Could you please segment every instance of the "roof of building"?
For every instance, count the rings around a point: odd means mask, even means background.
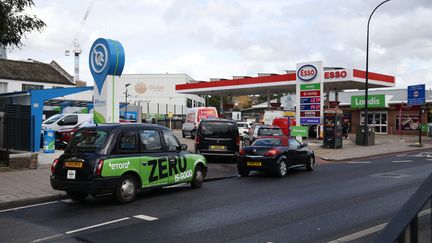
[[[386,95],[387,101],[391,104],[398,104],[403,102],[407,103],[407,88],[403,89],[374,89],[368,91],[368,96],[371,95],[382,94]],[[339,92],[338,97],[341,106],[349,106],[351,103],[351,96],[364,96],[365,92],[364,90],[357,90],[355,91],[349,91]],[[432,103],[432,90],[426,89],[425,97],[427,103]],[[250,108],[244,110],[247,110],[265,108],[267,107],[267,102],[264,102],[253,106]],[[334,93],[330,93],[330,100],[334,100],[335,98]],[[271,99],[271,103],[277,102],[277,99]],[[296,95],[290,95],[294,100]],[[285,96],[280,99],[282,100]],[[280,106],[283,107],[283,104]]]
[[[74,85],[71,79],[71,76],[66,73],[59,70],[59,65],[54,61],[49,64],[41,62],[35,61],[20,61],[5,59],[0,59],[0,79],[15,80],[34,82],[52,83],[56,84],[69,85]]]

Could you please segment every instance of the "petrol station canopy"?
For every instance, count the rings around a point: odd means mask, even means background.
[[[257,77],[234,76],[233,79],[223,79],[207,81],[201,81],[190,83],[176,85],[176,92],[184,94],[209,95],[224,95],[236,96],[260,94],[285,93],[292,93],[296,91],[296,75],[295,71],[286,71],[286,74],[279,74],[259,73]],[[361,90],[365,88],[365,82],[366,72],[361,70],[336,67],[324,67],[324,92],[332,91],[337,92],[356,89]],[[395,77],[389,75],[372,72],[369,72],[368,79],[368,88],[386,88],[395,86]]]

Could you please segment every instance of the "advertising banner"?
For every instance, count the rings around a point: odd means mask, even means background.
[[[304,126],[292,126],[291,129],[291,136],[296,137],[298,136],[303,137],[308,137],[308,128]]]
[[[407,89],[408,95],[407,93],[408,98],[408,102],[407,102],[409,106],[420,105],[424,105],[425,103],[425,84],[420,84],[422,85],[418,85],[408,86],[408,91]]]

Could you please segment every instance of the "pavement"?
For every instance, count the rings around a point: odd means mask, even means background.
[[[0,168],[0,204],[0,208],[12,205],[18,205],[33,202],[39,202],[58,199],[66,196],[64,192],[52,190],[49,179],[50,173],[50,167],[52,161],[64,152],[60,150],[56,150],[56,152],[51,154],[40,152],[38,158],[38,168],[31,170],[13,170],[6,168]],[[323,141],[317,140],[306,140],[311,148],[315,151],[318,165],[333,162],[351,160],[364,158],[418,150],[428,150],[432,149],[432,138],[423,136],[423,147],[415,147],[418,136],[404,136],[402,137],[394,135],[376,135],[376,145],[367,147],[355,145],[354,139],[354,135],[350,135],[350,139],[344,140],[342,149],[325,149],[321,147]],[[237,169],[235,164],[225,163],[208,163],[208,169],[207,180],[214,180],[237,176]],[[180,131],[174,131],[181,143],[188,144],[189,150],[194,151],[194,140],[187,138],[181,138]]]

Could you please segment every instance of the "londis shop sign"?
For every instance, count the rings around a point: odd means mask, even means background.
[[[382,108],[387,106],[386,103],[385,95],[383,94],[380,94],[376,95],[368,95],[368,108]],[[364,108],[365,106],[365,96],[351,96],[351,107],[354,108]]]

